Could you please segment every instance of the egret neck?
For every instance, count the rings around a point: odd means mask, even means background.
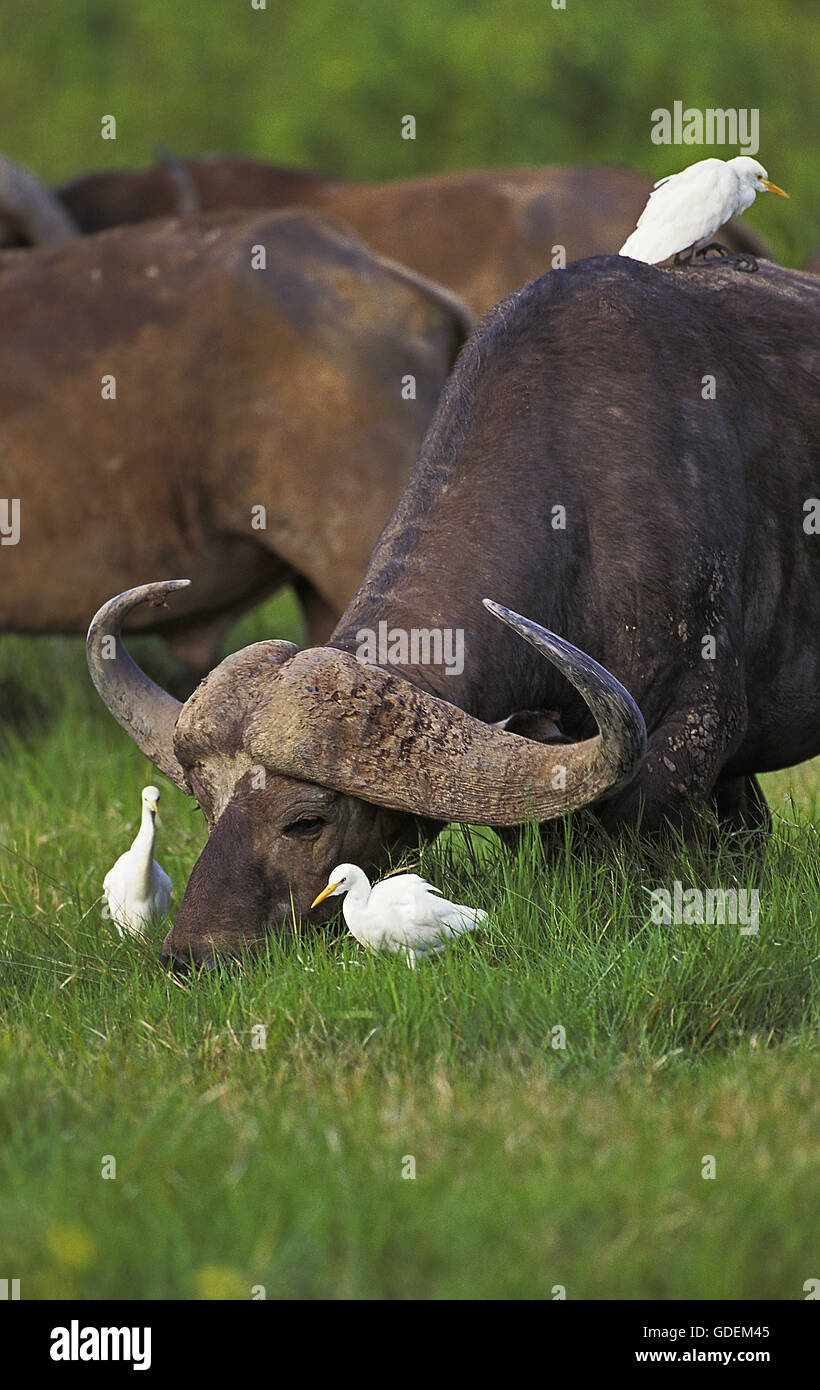
[[[346,924],[351,928],[351,916],[355,916],[367,908],[371,892],[371,885],[365,873],[360,869],[356,869],[355,874],[349,873],[352,883],[343,900],[342,911]]]
[[[136,854],[140,877],[139,882],[139,888],[146,899],[149,895],[151,884],[151,868],[156,834],[155,813],[147,803],[143,801],[140,827],[130,849]]]

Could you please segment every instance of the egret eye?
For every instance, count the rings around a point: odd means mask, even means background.
[[[282,831],[282,835],[293,838],[315,838],[320,832],[326,823],[323,819],[314,817],[310,818],[306,817],[295,821],[284,827]]]

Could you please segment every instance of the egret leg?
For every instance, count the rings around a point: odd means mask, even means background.
[[[707,244],[696,251],[695,255],[706,260],[710,259],[707,253],[714,252],[715,254],[711,259],[724,259],[729,257],[730,253],[728,248],[720,242],[715,241]]]
[[[712,242],[696,251],[690,263],[696,268],[706,268],[712,265],[728,265],[739,271],[747,273],[755,273],[758,269],[758,263],[754,256],[748,253],[732,253],[722,244],[718,242]],[[716,253],[710,256],[706,255],[709,251]]]
[[[730,258],[730,262],[735,269],[746,273],[754,273],[758,271],[758,263],[755,257],[749,253],[738,253]]]

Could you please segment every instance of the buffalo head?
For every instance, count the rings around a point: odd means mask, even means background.
[[[542,628],[493,604],[486,605],[554,663],[581,693],[601,729],[594,738],[561,747],[534,742],[485,723],[394,674],[331,646],[301,650],[286,641],[262,641],[229,657],[211,672],[183,706],[154,684],[135,664],[121,641],[121,623],[141,602],[159,603],[188,581],[165,581],[128,591],[103,606],[88,631],[88,659],[93,680],[109,709],[158,769],[199,802],[209,825],[209,839],[193,871],[178,914],[164,945],[163,959],[211,963],[216,953],[234,955],[291,921],[323,922],[334,911],[331,903],[310,911],[334,864],[353,861],[370,872],[391,853],[450,821],[511,827],[533,817],[542,822],[611,793],[631,778],[645,751],[645,728],[639,711],[623,686],[587,656]]]

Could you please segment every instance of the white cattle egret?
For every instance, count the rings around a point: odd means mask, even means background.
[[[725,161],[711,157],[697,162],[681,172],[658,181],[633,232],[618,253],[653,265],[688,250],[696,250],[708,244],[716,232],[734,216],[741,214],[752,205],[758,192],[770,191],[784,197],[790,196],[770,181],[761,163],[747,156],[741,156]]]
[[[142,792],[142,814],[140,828],[129,850],[121,855],[106,875],[103,884],[103,891],[107,901],[109,914],[122,935],[125,930],[133,935],[141,935],[152,918],[164,916],[169,910],[173,883],[153,857],[156,829],[155,821],[160,795],[159,789],[154,786],[146,786]]]
[[[411,965],[415,965],[416,957],[442,951],[448,939],[479,928],[488,918],[483,910],[453,903],[443,898],[438,890],[417,874],[404,874],[388,877],[372,887],[365,873],[353,864],[341,864],[331,872],[329,883],[310,906],[316,906],[330,896],[345,895],[342,911],[350,933],[360,943],[376,951],[405,952]]]

